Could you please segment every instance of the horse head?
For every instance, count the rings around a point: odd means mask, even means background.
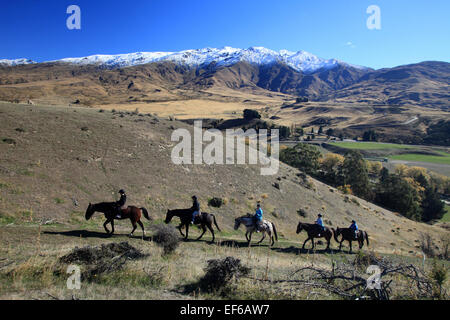
[[[172,211],[168,209],[166,215],[165,223],[167,224],[170,223],[174,215]]]
[[[237,230],[239,227],[241,223],[241,218],[237,218],[235,219],[234,230]]]
[[[342,232],[342,229],[338,227],[335,229],[333,229],[334,237],[334,238],[336,242],[339,242],[338,237]]]
[[[299,234],[303,229],[303,225],[300,221],[297,227],[296,233]]]
[[[88,220],[90,219],[95,212],[94,206],[90,203],[89,204],[89,205],[86,211],[85,215],[85,219]]]

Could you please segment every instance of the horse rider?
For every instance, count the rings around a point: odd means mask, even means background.
[[[352,220],[351,224],[349,228],[350,229],[354,231],[354,236],[356,240],[358,237],[358,229],[359,231],[358,225],[357,225],[355,220]]]
[[[194,224],[195,217],[201,213],[200,209],[200,205],[199,203],[196,195],[194,195],[193,197],[192,195],[193,204],[191,208],[192,212],[192,217],[191,224]]]
[[[261,209],[261,205],[258,201],[254,217],[254,221],[256,228],[256,232],[260,232],[262,229],[263,214],[263,210]]]
[[[120,194],[120,200],[115,203],[116,207],[116,213],[117,211],[116,218],[121,219],[121,214],[123,209],[126,209],[126,205],[125,207],[127,197],[125,192],[122,188],[118,193]]]
[[[315,220],[315,224],[319,227],[319,231],[318,236],[320,236],[320,233],[324,231],[325,228],[324,225],[322,218],[322,215],[320,214],[318,214],[318,217],[316,221]]]

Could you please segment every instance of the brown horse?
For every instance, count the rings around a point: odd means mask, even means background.
[[[312,248],[313,250],[315,246],[314,242],[314,238],[320,238],[324,237],[327,241],[327,245],[326,250],[330,250],[330,241],[333,235],[333,230],[325,226],[323,231],[320,230],[318,225],[316,224],[311,224],[299,222],[296,233],[298,234],[303,230],[307,231],[308,237],[303,244],[302,250],[303,249],[304,249],[307,241],[311,240],[312,244]]]
[[[341,250],[343,241],[347,240],[349,242],[350,252],[351,254],[352,252],[352,241],[358,241],[359,245],[359,247],[361,250],[364,244],[364,240],[366,240],[368,246],[369,242],[368,233],[364,231],[360,230],[358,232],[357,237],[355,237],[355,233],[353,229],[347,228],[340,228],[338,227],[334,232],[334,240],[340,244],[339,249],[340,250]],[[342,234],[342,240],[339,241],[338,236]]]
[[[132,224],[133,228],[129,236],[131,237],[136,229],[138,223],[141,228],[145,237],[145,232],[143,223],[140,221],[143,214],[147,220],[152,220],[148,214],[148,211],[144,208],[140,208],[133,206],[129,206],[125,209],[121,210],[121,218],[117,218],[116,203],[112,202],[102,202],[104,203],[92,204],[90,202],[85,215],[86,220],[88,220],[92,217],[95,212],[99,212],[104,213],[106,220],[103,225],[107,233],[112,235],[114,232],[114,219],[119,220],[130,219]],[[110,222],[113,230],[110,232],[106,226]]]
[[[193,213],[192,209],[179,209],[175,210],[168,210],[166,216],[165,223],[168,224],[172,219],[175,216],[179,217],[181,224],[177,227],[182,236],[187,240],[188,238],[189,227],[191,223],[192,219],[192,213]],[[217,224],[216,219],[214,214],[210,214],[205,212],[201,212],[201,215],[196,217],[193,224],[200,224],[203,232],[196,240],[200,240],[203,236],[208,228],[212,234],[212,238],[211,242],[215,242],[215,236],[214,231],[212,225],[214,223],[220,233],[221,231]],[[186,234],[185,236],[181,230],[184,225],[186,228]]]

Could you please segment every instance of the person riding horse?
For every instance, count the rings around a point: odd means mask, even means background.
[[[319,232],[318,236],[320,237],[320,235],[325,229],[321,214],[318,214],[318,217],[316,221],[315,222],[315,223],[318,227]]]
[[[194,224],[195,218],[196,216],[201,214],[200,207],[200,205],[198,201],[197,196],[193,195],[195,196],[192,196],[193,202],[193,206],[191,207],[192,213],[192,217],[191,224]]]
[[[355,220],[352,220],[352,222],[349,228],[350,229],[354,231],[354,238],[357,239],[358,237],[359,230]]]
[[[127,207],[126,205],[125,207],[127,197],[125,192],[122,188],[118,193],[121,195],[119,201],[116,202],[116,213],[117,211],[116,217],[117,219],[121,219],[122,210],[126,209]]]
[[[263,211],[259,202],[258,202],[254,217],[254,221],[256,228],[256,232],[260,232],[262,228],[263,222]]]

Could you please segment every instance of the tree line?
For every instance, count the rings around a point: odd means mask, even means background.
[[[323,156],[315,145],[300,143],[291,148],[285,148],[280,151],[280,160],[292,166],[301,170],[319,180],[335,187],[345,193],[349,193],[401,214],[413,220],[427,222],[441,218],[445,213],[445,206],[440,198],[441,194],[450,195],[450,178],[429,172],[424,168],[398,165],[392,173],[379,162],[366,161],[358,150],[350,150],[343,156],[331,152]]]

